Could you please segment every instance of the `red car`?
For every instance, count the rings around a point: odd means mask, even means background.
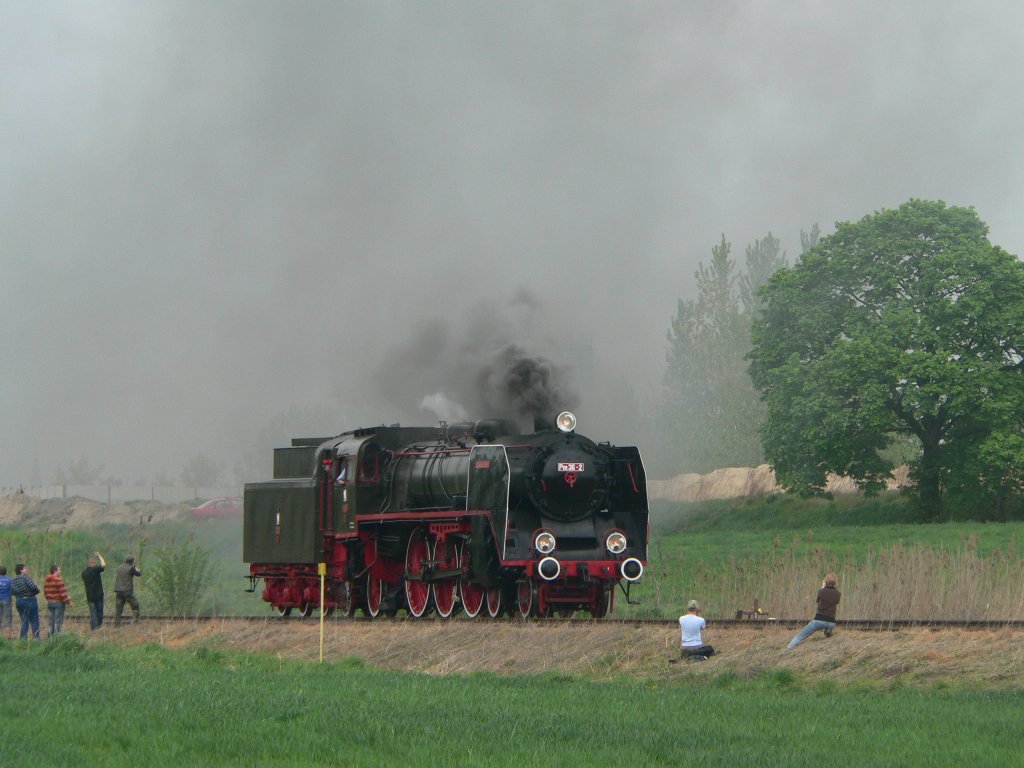
[[[196,507],[190,509],[191,515],[196,518],[219,518],[237,516],[242,514],[243,508],[243,503],[241,499],[230,497],[220,497],[211,499]]]

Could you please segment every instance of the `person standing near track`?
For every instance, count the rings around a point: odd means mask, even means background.
[[[140,607],[138,599],[134,595],[134,577],[142,575],[140,570],[135,566],[135,556],[128,555],[123,564],[118,567],[115,583],[115,593],[116,597],[115,610],[115,626],[119,626],[121,621],[123,609],[126,602],[130,605],[133,611],[133,624],[138,622],[140,617]]]
[[[12,618],[12,607],[11,578],[7,576],[7,567],[0,564],[0,631],[5,631],[6,635],[9,639],[13,637]]]
[[[48,638],[62,632],[66,607],[72,604],[68,594],[66,585],[61,575],[61,568],[55,564],[50,564],[49,573],[45,578],[43,592],[47,603],[49,619]]]
[[[788,644],[788,649],[793,649],[813,633],[821,630],[826,637],[831,637],[835,628],[837,607],[840,601],[841,594],[837,588],[837,576],[833,573],[828,573],[825,578],[817,594],[815,616]]]
[[[105,569],[106,564],[102,555],[97,551],[95,557],[89,557],[87,561],[87,567],[83,570],[81,575],[85,588],[86,598],[90,612],[90,627],[92,631],[103,625],[104,601],[104,592],[101,574]]]
[[[11,583],[11,591],[16,603],[16,607],[21,620],[21,628],[19,638],[26,639],[31,625],[33,639],[39,640],[39,623],[38,602],[36,596],[40,592],[39,588],[30,577],[27,566],[20,563],[15,565],[15,575]]]

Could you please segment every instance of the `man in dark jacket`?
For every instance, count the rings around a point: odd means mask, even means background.
[[[38,602],[36,597],[40,590],[30,577],[27,566],[19,563],[15,567],[15,576],[11,583],[11,592],[16,602],[16,608],[22,620],[20,634],[20,638],[26,639],[31,625],[33,639],[39,640],[39,623]]]
[[[102,555],[97,551],[94,556],[87,559],[87,567],[83,570],[81,575],[85,588],[86,598],[90,612],[90,626],[93,631],[102,626],[104,609],[104,592],[101,574],[105,569],[105,561]]]
[[[134,556],[128,556],[123,564],[118,567],[115,583],[116,600],[115,605],[115,626],[120,625],[123,609],[126,602],[130,605],[133,611],[133,618],[132,623],[137,623],[140,616],[140,606],[133,589],[134,577],[142,575],[140,570],[135,566],[135,560]]]

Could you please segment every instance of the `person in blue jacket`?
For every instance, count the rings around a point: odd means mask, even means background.
[[[7,575],[7,567],[4,565],[0,565],[0,631],[4,632],[8,638],[13,638],[13,632],[11,578]]]

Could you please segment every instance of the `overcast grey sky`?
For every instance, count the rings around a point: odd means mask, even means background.
[[[466,393],[470,352],[493,338],[518,343],[576,370],[572,395],[584,433],[643,443],[643,436],[616,434],[613,393],[627,383],[641,405],[659,392],[667,329],[678,298],[693,296],[693,272],[724,232],[740,263],[746,244],[771,230],[795,258],[801,229],[823,228],[919,197],[975,206],[997,245],[1024,254],[1024,86],[1024,5],[1012,2],[364,2],[131,2],[6,2],[0,5],[0,420],[0,484],[30,483],[34,460],[48,482],[55,467],[84,456],[129,483],[161,471],[173,478],[190,455],[206,452],[230,470],[270,420],[290,409],[323,404],[339,417],[324,433],[380,422],[432,423],[421,398]]]

